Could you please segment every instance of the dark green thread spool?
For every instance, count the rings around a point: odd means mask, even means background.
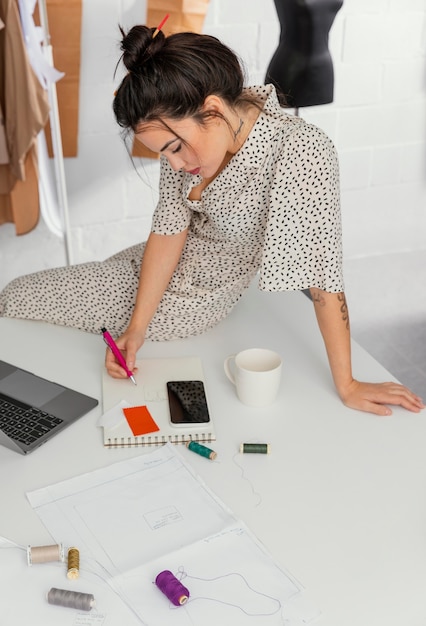
[[[213,460],[216,458],[217,454],[216,452],[205,446],[194,441],[191,441],[186,444],[188,449],[208,459]]]
[[[270,450],[270,448],[269,444],[259,443],[243,443],[241,444],[240,445],[240,453],[253,453],[268,454]]]

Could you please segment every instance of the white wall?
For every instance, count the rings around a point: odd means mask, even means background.
[[[333,104],[301,109],[300,115],[323,128],[334,139],[340,155],[345,258],[350,259],[371,255],[426,249],[426,0],[345,0],[329,35],[335,71],[335,100]],[[136,173],[123,145],[111,111],[114,87],[113,72],[120,53],[118,23],[126,28],[145,20],[145,3],[140,0],[83,0],[82,58],[78,158],[65,160],[71,228],[71,243],[74,262],[99,259],[144,239],[149,232],[151,215],[157,199],[158,161],[140,160]],[[267,65],[277,45],[279,27],[273,0],[210,0],[204,31],[222,39],[245,60],[251,83],[262,82]],[[0,282],[7,264],[10,278],[23,272],[64,263],[63,244],[41,225],[32,234],[17,238],[11,225],[0,226]]]

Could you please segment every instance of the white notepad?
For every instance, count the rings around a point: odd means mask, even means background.
[[[102,379],[103,395],[103,414],[98,423],[103,429],[105,447],[157,446],[168,442],[175,443],[185,443],[189,441],[210,442],[216,440],[211,413],[209,423],[197,423],[182,425],[171,424],[166,382],[171,381],[198,380],[203,382],[208,404],[208,389],[204,379],[202,364],[200,357],[178,357],[174,358],[143,359],[137,361],[138,372],[134,373],[137,385],[128,380],[111,378],[104,370]],[[134,435],[123,412],[124,407],[146,406],[153,419],[159,428],[157,431],[138,436]]]

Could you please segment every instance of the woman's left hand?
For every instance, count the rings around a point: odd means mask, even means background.
[[[394,382],[374,383],[365,383],[353,379],[349,386],[339,393],[344,404],[348,407],[364,411],[383,416],[387,416],[393,414],[388,405],[398,405],[408,410],[417,413],[426,407],[421,398],[402,385]]]

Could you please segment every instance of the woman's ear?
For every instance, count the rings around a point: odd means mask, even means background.
[[[210,112],[214,115],[220,114],[223,115],[225,110],[224,104],[222,99],[218,96],[213,94],[208,96],[207,96],[203,104],[202,108],[204,112]]]

